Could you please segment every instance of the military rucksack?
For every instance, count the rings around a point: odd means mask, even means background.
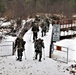
[[[44,49],[44,45],[43,40],[39,39],[37,41],[36,39],[35,46],[35,52],[41,52],[42,50],[42,46]]]

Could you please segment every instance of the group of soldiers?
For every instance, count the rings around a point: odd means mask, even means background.
[[[40,18],[36,16],[35,19],[35,20],[36,21],[32,22],[32,26],[33,38],[34,45],[35,51],[35,60],[37,60],[38,56],[39,53],[39,61],[41,61],[42,55],[42,48],[45,48],[43,39],[40,38],[38,39],[39,26]],[[17,48],[17,56],[18,56],[17,60],[22,61],[23,51],[25,50],[24,46],[26,42],[25,42],[21,36],[17,37],[17,39],[15,40],[15,44],[14,49],[16,50]],[[42,37],[46,35],[47,30],[49,30],[49,24],[50,24],[48,20],[46,19],[41,23],[40,27],[42,28],[41,34],[42,32]]]
[[[49,18],[45,18],[42,22],[40,28],[41,26],[42,32],[41,30],[42,35],[43,36],[41,37],[46,36],[46,31],[47,33],[49,29],[49,25],[50,23],[48,19]]]
[[[34,23],[33,21],[32,26],[33,38],[34,42],[36,38],[37,40],[39,29],[39,25],[41,28],[41,32],[42,36],[41,34],[42,38],[44,36],[46,36],[46,34],[49,30],[49,27],[50,23],[48,18],[40,19],[42,18],[36,17]]]

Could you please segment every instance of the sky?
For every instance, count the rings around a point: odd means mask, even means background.
[[[21,62],[17,61],[16,62],[17,54],[16,52],[15,55],[12,55],[12,51],[11,46],[7,47],[7,48],[0,49],[0,75],[73,75],[69,73],[71,72],[66,70],[66,69],[70,67],[69,66],[72,64],[75,64],[76,62],[76,46],[75,44],[76,38],[70,39],[66,39],[59,41],[53,44],[60,46],[68,47],[69,52],[68,53],[68,63],[66,63],[67,59],[67,53],[65,48],[65,52],[54,50],[52,56],[52,58],[49,58],[50,43],[51,41],[52,25],[50,24],[49,32],[47,32],[46,36],[42,37],[41,36],[41,28],[39,28],[40,31],[38,33],[38,38],[42,38],[44,41],[45,48],[43,49],[42,54],[42,62],[39,62],[37,58],[37,60],[33,60],[33,59],[35,55],[34,49],[34,45],[32,37],[33,32],[32,34],[31,28],[27,33],[26,32],[23,38],[26,42],[25,47],[25,51],[23,53],[23,57]],[[0,45],[4,44],[2,43],[7,44],[9,44],[9,43],[3,43],[6,41],[10,41],[10,43],[10,45],[13,45],[12,44],[11,40],[12,41],[14,42],[16,38],[16,37],[9,36],[5,36],[5,39],[3,39]],[[1,57],[2,54],[10,55],[12,56],[9,56]],[[2,48],[2,46],[0,46],[0,48]],[[44,59],[45,57],[45,61]],[[2,52],[4,53],[1,53]]]

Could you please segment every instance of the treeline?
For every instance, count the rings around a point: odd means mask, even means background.
[[[62,14],[68,16],[66,17],[71,17],[73,13],[74,14],[76,12],[75,8],[76,10],[76,0],[0,0],[0,16],[15,17],[24,17],[24,18],[28,15],[33,15],[39,13],[49,13],[54,14],[52,13],[57,14]]]

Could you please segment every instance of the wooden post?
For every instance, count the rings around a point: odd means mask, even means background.
[[[12,44],[12,54],[13,56],[15,51],[14,46],[14,41]]]
[[[67,65],[68,63],[68,47],[67,49]]]
[[[53,29],[52,32],[51,41],[50,46],[49,57],[50,59],[51,57],[52,52],[53,40]]]

